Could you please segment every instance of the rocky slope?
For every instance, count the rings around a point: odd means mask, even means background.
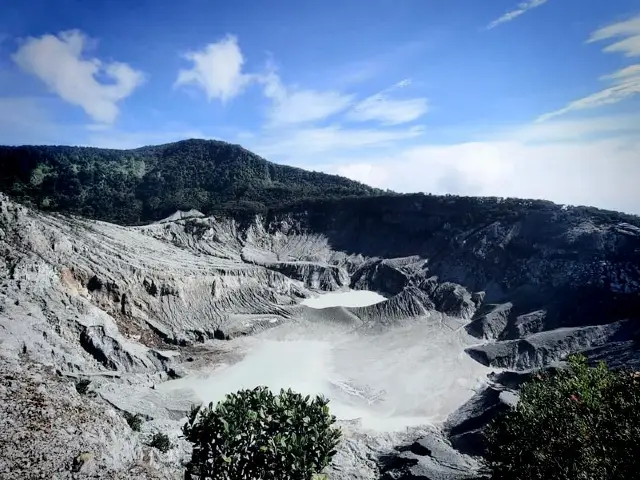
[[[352,275],[353,286],[371,288],[393,295],[410,287],[416,287],[428,294],[436,310],[470,319],[465,328],[479,338],[502,341],[522,340],[539,333],[562,328],[578,328],[635,319],[639,316],[640,268],[640,218],[583,207],[563,207],[547,202],[489,198],[481,199],[411,195],[392,198],[360,198],[312,205],[290,212],[273,212],[267,223],[271,225],[287,224],[288,231],[322,233],[335,250],[368,257]],[[557,330],[556,340],[561,343],[560,337],[573,335],[576,330]],[[631,339],[634,322],[630,321],[622,337]],[[508,366],[517,365],[520,353],[512,353]],[[543,342],[550,345],[551,337]]]
[[[43,440],[20,415],[32,400],[14,392],[40,391],[42,403],[58,409],[78,408],[88,412],[49,426],[70,449],[52,451],[53,460],[32,460],[28,468],[63,476],[78,466],[73,459],[89,450],[92,460],[85,473],[127,477],[128,472],[141,472],[142,478],[175,477],[189,450],[174,433],[192,398],[171,399],[153,385],[184,374],[185,370],[232,359],[235,353],[225,348],[225,339],[257,333],[283,324],[328,322],[373,334],[408,323],[434,322],[451,331],[465,329],[479,341],[467,351],[476,361],[523,376],[532,368],[553,364],[575,350],[620,365],[638,361],[637,339],[640,310],[640,221],[634,217],[581,208],[564,208],[544,202],[421,196],[401,196],[310,202],[256,216],[251,214],[203,217],[192,212],[149,225],[129,227],[32,210],[0,194],[0,247],[4,264],[0,272],[0,353],[4,374],[0,393],[12,399],[0,437],[35,435],[28,448]],[[477,461],[452,449],[451,443],[465,453],[477,454],[482,450],[478,433],[489,417],[511,400],[504,392],[515,386],[507,371],[493,377],[494,383],[470,400],[440,429],[413,430],[401,435],[372,437],[356,429],[345,442],[329,474],[334,478],[428,478],[461,479],[479,475]],[[298,304],[314,291],[331,291],[347,287],[374,290],[387,296],[387,301],[366,307],[313,310]],[[161,429],[174,435],[176,447],[164,455],[145,446],[145,434],[131,433],[116,412],[144,413],[146,429]],[[5,472],[25,470],[24,457],[36,458],[23,442],[2,443]],[[91,379],[92,399],[74,391],[75,380]],[[47,366],[35,381],[24,365]],[[70,428],[86,430],[91,439],[61,432]],[[65,397],[73,406],[61,405]]]

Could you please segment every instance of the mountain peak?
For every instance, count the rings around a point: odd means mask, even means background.
[[[159,220],[179,211],[199,210],[206,214],[221,209],[237,208],[256,211],[312,198],[337,198],[378,194],[379,190],[339,176],[307,171],[299,168],[272,163],[238,145],[216,140],[192,139],[162,145],[148,146],[130,150],[120,150],[65,146],[36,146],[0,147],[0,189],[18,200],[46,210],[55,210],[118,223],[142,223]]]

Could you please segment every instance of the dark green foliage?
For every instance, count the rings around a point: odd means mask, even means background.
[[[143,417],[139,414],[138,413],[134,415],[133,415],[128,412],[124,412],[124,415],[125,419],[131,428],[133,430],[138,432],[142,429],[141,428],[143,421]]]
[[[310,398],[288,390],[275,395],[265,387],[259,387],[252,390],[243,390],[229,395],[215,407],[211,404],[204,408],[194,408],[183,430],[186,439],[194,444],[191,462],[187,467],[187,477],[211,480],[233,479],[238,480],[260,479],[265,480],[310,480],[330,463],[341,435],[340,430],[333,427],[336,418],[329,414],[328,401],[322,397]]]
[[[583,357],[571,357],[569,368],[553,374],[539,375],[523,386],[518,406],[497,419],[488,430],[488,459],[494,470],[494,478],[501,480],[617,480],[637,478],[640,466],[640,382],[635,374],[623,371],[609,371],[604,363],[590,368]]]
[[[163,453],[165,453],[173,447],[167,435],[160,432],[156,432],[152,437],[148,445],[157,449]]]
[[[77,382],[76,381],[75,387],[78,393],[82,395],[86,394],[88,390],[89,384],[90,386],[91,381],[87,379],[82,379]]]
[[[267,208],[307,198],[330,198],[381,193],[375,189],[339,176],[329,175],[271,163],[239,146],[217,141],[187,140],[180,142],[131,150],[113,150],[83,147],[43,146],[0,147],[0,189],[20,201],[47,210],[60,211],[118,223],[130,224],[158,220],[179,210],[197,209],[207,214],[220,209],[263,211]]]
[[[458,230],[485,227],[496,221],[516,221],[531,217],[537,218],[545,225],[561,225],[553,219],[562,219],[571,224],[581,223],[585,218],[597,225],[625,222],[640,226],[640,217],[588,207],[563,208],[548,201],[489,197],[440,196],[420,194],[401,195],[382,191],[342,177],[271,163],[237,145],[216,141],[186,140],[179,142],[130,150],[112,150],[86,147],[42,146],[0,147],[0,190],[21,202],[44,209],[124,224],[145,223],[163,218],[179,210],[197,209],[206,214],[227,214],[240,219],[249,218],[258,213],[312,209],[316,213],[357,215],[365,227],[370,218],[382,218],[399,226],[410,224],[422,225],[427,235],[440,231],[453,233]],[[521,250],[525,255],[529,246],[513,244],[508,248]],[[542,229],[539,235],[546,238],[558,233]]]

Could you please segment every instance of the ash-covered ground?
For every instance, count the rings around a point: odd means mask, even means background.
[[[179,214],[165,222],[132,228],[30,209],[0,194],[0,364],[0,396],[3,406],[0,428],[0,477],[10,479],[37,478],[181,478],[191,448],[179,434],[192,404],[217,400],[234,390],[262,385],[327,395],[344,431],[344,440],[327,473],[332,480],[440,478],[450,480],[478,478],[481,430],[532,369],[555,364],[573,351],[616,365],[638,365],[638,321],[640,282],[640,226],[612,219],[605,222],[576,210],[556,209],[502,218],[480,225],[422,209],[420,202],[400,198],[384,205],[398,211],[385,215],[340,209],[310,211],[240,220]],[[168,434],[174,447],[164,454],[147,444],[155,432]],[[139,433],[128,429],[124,414],[140,414],[145,420]],[[76,388],[80,381],[89,382],[85,393]]]
[[[317,323],[309,325],[290,324],[277,327],[252,337],[241,337],[230,341],[230,347],[242,356],[238,360],[217,365],[159,385],[159,391],[179,393],[184,390],[192,390],[197,398],[206,403],[222,400],[227,393],[264,384],[274,391],[290,388],[305,394],[322,394],[331,400],[331,409],[339,420],[356,420],[364,429],[378,431],[400,431],[410,426],[433,425],[444,421],[447,416],[486,384],[486,376],[491,370],[470,358],[464,349],[479,342],[461,329],[453,330],[441,322],[422,322],[375,333]],[[366,290],[325,294],[314,299],[312,304],[325,307],[352,305],[364,306],[384,301],[384,297]]]

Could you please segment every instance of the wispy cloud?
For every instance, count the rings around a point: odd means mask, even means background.
[[[395,91],[410,86],[412,80],[406,79],[389,88],[363,100],[353,107],[348,113],[347,118],[354,121],[378,121],[387,125],[396,125],[411,122],[426,114],[428,107],[427,99],[423,97],[400,99],[391,96]]]
[[[135,89],[143,83],[144,75],[127,64],[120,62],[104,62],[97,58],[83,58],[83,52],[96,43],[78,30],[72,30],[53,35],[44,35],[38,38],[29,37],[12,56],[13,60],[22,70],[35,76],[44,82],[51,91],[67,102],[81,107],[95,122],[110,123],[114,122],[119,112],[118,103],[133,93]],[[101,74],[106,75],[112,82],[102,83],[97,76]]]
[[[422,40],[403,43],[379,52],[372,57],[342,65],[332,70],[328,71],[326,76],[334,80],[334,84],[343,87],[350,87],[378,77],[386,72],[397,71],[419,60],[420,56],[424,51],[429,42]]]
[[[317,127],[313,126],[290,129],[285,129],[267,133],[250,143],[250,147],[268,158],[272,158],[289,163],[305,158],[308,160],[316,155],[332,154],[349,151],[361,151],[370,148],[379,148],[392,145],[399,141],[404,141],[420,137],[425,132],[422,128],[416,127],[401,129],[365,129],[345,128],[339,125],[333,125],[324,127]]]
[[[279,122],[242,138],[242,142],[249,148],[273,161],[345,176],[379,187],[405,192],[422,191],[441,194],[488,195],[551,199],[560,203],[585,204],[640,213],[640,195],[633,179],[640,175],[640,164],[637,160],[637,152],[640,147],[640,116],[633,115],[564,120],[554,119],[547,122],[522,125],[471,135],[462,131],[459,143],[436,143],[437,134],[418,126],[408,128],[407,124],[426,114],[428,104],[423,97],[416,99],[399,97],[412,86],[408,78],[370,97],[353,103],[351,98],[324,112],[306,117],[293,115],[308,122]],[[284,87],[279,76],[275,75],[269,82],[263,82],[266,95],[276,103],[289,97],[290,89]],[[623,82],[636,75],[636,67],[617,71],[608,81]],[[333,122],[329,127],[313,120],[328,118],[335,115]],[[352,121],[373,122],[365,128],[355,125]]]
[[[270,128],[289,128],[295,125],[327,120],[351,108],[346,116],[353,121],[377,121],[387,125],[396,125],[413,121],[425,114],[428,108],[426,99],[422,97],[410,98],[394,98],[398,90],[408,87],[412,83],[408,79],[363,100],[356,104],[355,95],[334,89],[322,90],[289,85],[284,82],[274,62],[269,58],[263,71],[246,72],[244,68],[245,60],[237,38],[231,34],[222,39],[207,45],[202,49],[189,52],[183,56],[193,64],[191,68],[180,70],[175,85],[177,87],[194,86],[203,91],[209,100],[217,99],[226,102],[243,93],[250,84],[261,85],[264,96],[269,102],[266,112],[266,126]]]
[[[204,92],[209,100],[219,100],[224,103],[242,94],[250,84],[261,85],[265,96],[270,102],[267,114],[270,126],[282,126],[324,119],[347,108],[352,102],[353,96],[334,91],[321,91],[285,85],[271,60],[263,71],[249,73],[244,70],[245,59],[236,36],[228,35],[222,39],[207,45],[202,49],[189,52],[183,57],[193,63],[192,68],[180,70],[175,85],[176,87],[195,86]]]
[[[280,126],[322,120],[342,111],[348,107],[353,101],[353,96],[336,91],[320,91],[309,89],[303,89],[295,87],[288,87],[284,85],[274,66],[270,63],[267,73],[259,78],[264,87],[264,95],[272,101],[268,114],[268,120],[271,126]]]
[[[528,11],[535,8],[539,7],[548,2],[548,0],[527,0],[519,4],[512,10],[507,12],[500,17],[493,21],[488,24],[486,28],[491,29],[501,24],[509,22],[522,15]]]
[[[537,121],[541,122],[570,112],[596,108],[621,102],[640,93],[640,62],[625,67],[611,74],[604,76],[600,79],[610,82],[610,86],[584,97],[571,102],[564,107],[555,111],[540,116]],[[612,24],[593,33],[589,39],[588,43],[616,38],[620,40],[604,48],[604,52],[622,53],[627,57],[640,56],[640,16],[628,20]]]
[[[498,133],[497,140],[506,137],[516,141],[531,144],[553,144],[579,142],[585,143],[613,136],[640,136],[640,114],[618,114],[585,119],[581,118],[573,119],[557,119],[545,122],[537,122],[523,126],[518,126]]]
[[[587,42],[590,43],[615,38],[622,38],[619,41],[608,46],[603,50],[606,52],[620,52],[629,57],[633,57],[640,56],[640,16],[625,21],[616,23],[600,29],[593,33]]]
[[[550,119],[570,112],[597,108],[618,103],[640,93],[640,73],[636,70],[629,70],[629,73],[633,72],[635,73],[625,76],[614,75],[607,77],[614,79],[611,86],[587,96],[571,102],[562,108],[538,117],[537,121],[542,122]]]

